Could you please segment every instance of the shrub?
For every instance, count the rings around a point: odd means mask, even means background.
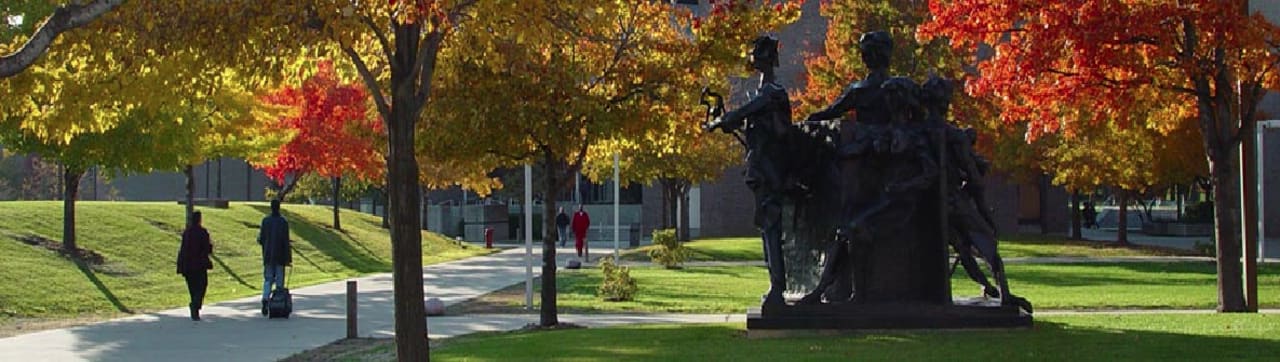
[[[1216,257],[1216,244],[1212,240],[1206,243],[1199,240],[1194,241],[1193,249],[1199,253],[1206,256],[1212,257]]]
[[[1211,201],[1206,201],[1188,206],[1184,212],[1184,222],[1191,223],[1213,223],[1214,203]]]
[[[691,252],[678,241],[674,229],[653,230],[652,237],[655,247],[649,250],[649,255],[652,261],[662,265],[668,269],[676,269],[689,258]]]
[[[612,256],[606,256],[600,260],[599,264],[603,274],[603,280],[601,285],[598,289],[598,295],[607,301],[626,301],[633,300],[634,296],[638,289],[635,281],[629,274],[629,268],[625,266],[620,266],[616,264]]]

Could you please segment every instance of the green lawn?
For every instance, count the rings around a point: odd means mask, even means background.
[[[431,359],[439,361],[532,361],[555,360],[595,361],[835,361],[868,360],[903,361],[930,360],[1000,361],[1011,360],[1059,361],[1198,360],[1274,360],[1280,353],[1280,315],[1207,314],[1203,315],[1168,314],[1164,315],[1087,315],[1040,317],[1030,330],[895,332],[886,332],[837,336],[746,339],[744,324],[674,325],[638,325],[617,327],[528,332],[484,333],[445,340],[431,350]],[[394,360],[393,342],[389,339],[369,341],[370,347],[358,353],[330,357],[336,360],[387,361]]]
[[[1037,235],[1014,235],[1002,238],[999,248],[1001,256],[1005,258],[1028,257],[1099,257],[1193,255],[1193,252],[1141,246],[1118,246],[1113,243],[1105,242],[1068,240],[1061,237]],[[691,261],[763,261],[763,253],[759,237],[722,238],[699,239],[683,244],[692,250]],[[646,246],[627,252],[621,256],[621,260],[636,261],[649,261],[648,252],[654,246]]]
[[[184,306],[189,302],[183,279],[175,273],[175,260],[184,218],[182,206],[172,202],[152,203],[130,202],[80,202],[77,206],[78,246],[102,255],[106,262],[100,266],[77,263],[43,247],[29,245],[18,240],[34,235],[56,241],[61,241],[62,202],[0,202],[0,303],[0,326],[25,320],[103,317]],[[343,211],[343,232],[331,229],[332,210],[321,206],[284,205],[283,213],[290,222],[295,247],[292,285],[300,287],[359,275],[391,271],[391,250],[388,232],[380,227],[380,218],[355,212]],[[262,283],[260,248],[256,241],[259,222],[270,211],[265,203],[233,203],[229,209],[201,208],[214,245],[214,268],[209,275],[208,303],[258,294]],[[434,263],[487,253],[484,249],[464,246],[432,233],[424,233],[424,262]]]
[[[1034,264],[1012,264],[1007,267],[1013,292],[1030,300],[1038,310],[1053,309],[1113,309],[1124,308],[1153,309],[1165,308],[1184,309],[1214,308],[1217,304],[1215,267],[1211,263],[1185,262],[1178,263]],[[558,273],[558,308],[565,313],[654,312],[707,313],[739,313],[759,304],[759,296],[768,288],[767,273],[763,267],[745,266],[715,266],[669,270],[658,267],[633,267],[630,273],[640,287],[635,300],[626,302],[604,302],[595,295],[602,278],[598,269],[567,270]],[[1260,269],[1260,301],[1264,308],[1280,307],[1280,265],[1267,265]],[[510,292],[502,292],[485,298],[482,302],[505,307],[513,312],[523,305],[523,285],[518,285]],[[953,296],[977,296],[981,289],[959,271],[952,277]]]
[[[683,244],[691,250],[690,261],[756,261],[763,260],[763,254],[760,237],[734,237],[730,238],[699,239]],[[635,261],[649,261],[648,251],[655,246],[650,245],[628,251],[620,256],[620,260]]]

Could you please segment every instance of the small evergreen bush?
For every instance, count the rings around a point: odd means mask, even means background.
[[[633,300],[638,288],[635,281],[629,274],[629,268],[625,266],[620,266],[616,264],[612,256],[606,256],[600,260],[599,265],[603,274],[603,280],[601,285],[598,289],[598,295],[607,301],[626,301]]]
[[[691,253],[689,249],[684,247],[676,238],[676,233],[674,229],[653,230],[652,237],[655,247],[649,250],[649,255],[652,261],[662,265],[668,269],[678,269],[689,257]]]

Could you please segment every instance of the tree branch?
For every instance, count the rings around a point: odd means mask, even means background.
[[[433,75],[437,57],[433,54],[428,57],[428,53],[438,51],[450,29],[445,27],[455,25],[470,7],[476,4],[477,0],[468,0],[456,4],[449,10],[444,19],[435,18],[431,20],[432,29],[420,42],[412,70],[418,80],[420,85],[414,95],[418,104],[424,104],[430,92],[430,79]]]
[[[390,45],[389,41],[385,34],[385,32],[380,29],[370,16],[366,15],[360,17],[363,22],[374,33],[383,51],[384,56],[389,60],[393,59],[393,50]],[[392,67],[396,66],[395,62],[390,62]]]
[[[374,100],[375,105],[384,122],[389,124],[392,116],[390,105],[387,101],[376,79],[369,70],[367,65],[358,54],[349,46],[343,46],[342,50],[352,61]]]
[[[0,56],[0,78],[12,77],[24,70],[36,61],[59,35],[64,32],[84,25],[122,4],[126,0],[96,0],[86,5],[69,4],[58,7],[50,17],[42,24],[25,44],[15,52],[11,54]]]

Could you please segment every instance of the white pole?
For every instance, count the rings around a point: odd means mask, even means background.
[[[525,310],[532,310],[533,277],[532,268],[533,259],[532,246],[533,233],[532,232],[533,209],[534,207],[532,199],[532,185],[531,165],[526,164],[524,168],[525,200],[524,230],[526,245],[526,281],[525,285],[526,297],[526,301]]]
[[[1280,128],[1280,120],[1259,121],[1256,130],[1256,137],[1257,155],[1256,159],[1257,175],[1257,201],[1258,205],[1257,209],[1259,244],[1259,262],[1265,261],[1265,244],[1266,240],[1264,211],[1266,206],[1265,197],[1265,169],[1264,156],[1265,134],[1266,130],[1273,128]]]
[[[1252,201],[1256,203],[1258,238],[1258,263],[1263,263],[1265,260],[1265,242],[1266,242],[1264,214],[1266,205],[1264,201],[1265,168],[1263,160],[1264,156],[1265,127],[1259,121],[1259,127],[1255,127],[1256,149],[1256,164],[1251,166],[1256,167],[1257,196],[1257,200]]]
[[[614,237],[614,260],[616,261],[619,257],[619,251],[620,235],[619,237],[620,216],[619,212],[620,206],[620,189],[619,166],[619,153],[615,152],[614,157],[614,168],[613,176],[615,184],[614,185],[614,205],[613,209],[614,221],[613,225]]]

